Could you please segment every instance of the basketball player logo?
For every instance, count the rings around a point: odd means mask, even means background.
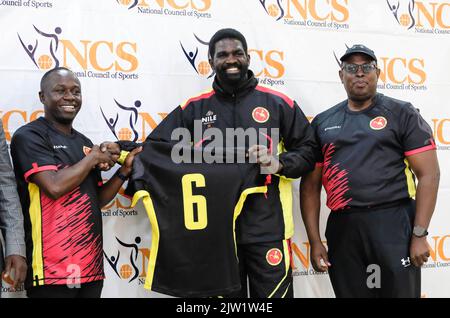
[[[56,56],[59,47],[60,41],[58,36],[61,34],[62,30],[60,27],[56,27],[53,32],[45,32],[33,25],[34,29],[39,36],[33,43],[26,44],[19,34],[17,34],[20,42],[23,48],[29,57],[39,70],[47,70],[61,66],[59,60]]]

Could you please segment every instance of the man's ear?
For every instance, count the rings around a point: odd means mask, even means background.
[[[341,83],[343,83],[343,71],[341,70],[339,70],[339,76],[341,80]]]
[[[39,93],[39,98],[42,104],[44,104],[45,97],[43,92],[41,90]]]

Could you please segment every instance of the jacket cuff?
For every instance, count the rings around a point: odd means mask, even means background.
[[[26,248],[25,244],[7,244],[5,247],[5,257],[12,255],[18,255],[23,257],[26,258]]]

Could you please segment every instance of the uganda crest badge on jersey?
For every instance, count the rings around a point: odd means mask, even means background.
[[[380,130],[386,127],[387,123],[387,119],[385,117],[381,116],[377,116],[377,117],[371,120],[369,126],[370,124],[370,128],[374,130]]]
[[[270,117],[270,113],[269,112],[266,108],[262,107],[256,107],[252,112],[252,116],[255,121],[259,123],[264,123],[268,121]]]
[[[276,266],[282,262],[283,256],[282,252],[277,248],[271,248],[266,254],[266,259],[269,264],[273,266]]]

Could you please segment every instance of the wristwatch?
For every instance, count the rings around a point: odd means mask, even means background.
[[[117,170],[117,173],[116,171],[115,176],[122,180],[123,182],[127,181],[129,177],[126,176],[119,172],[121,171]]]
[[[424,237],[428,235],[428,230],[420,226],[416,225],[413,229],[413,232],[412,232],[414,236],[419,237],[419,238]]]

